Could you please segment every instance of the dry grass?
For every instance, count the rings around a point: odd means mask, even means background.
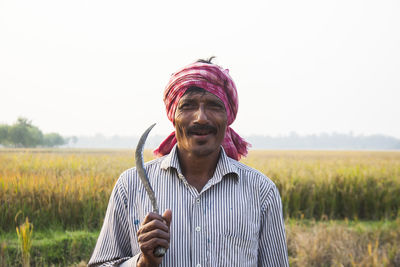
[[[0,155],[0,231],[9,231],[15,228],[14,217],[19,212],[31,219],[37,230],[58,226],[64,229],[79,229],[96,230],[101,226],[110,193],[117,178],[122,171],[134,165],[134,152],[130,150],[68,150],[18,149],[6,150],[2,149]],[[286,218],[344,219],[394,219],[399,216],[400,204],[400,152],[351,152],[329,151],[252,151],[243,162],[261,171],[275,181],[281,193]],[[151,159],[151,151],[145,151],[145,160]]]
[[[42,229],[51,226],[73,229],[96,229],[101,226],[110,193],[115,182],[121,172],[134,164],[133,151],[101,151],[93,150],[89,151],[75,150],[36,150],[12,150],[0,151],[0,229],[7,231],[15,228],[14,218],[17,213],[27,216],[34,222],[36,229]]]
[[[336,223],[332,222],[304,224],[300,221],[290,223],[286,226],[287,232],[287,239],[291,266],[349,266],[358,267],[392,266],[400,266],[400,220],[395,223],[391,223],[388,228],[383,224],[378,227],[369,227],[368,224],[356,224],[356,226],[351,226],[347,223]]]
[[[326,217],[333,219],[342,219],[346,218],[375,220],[380,219],[396,219],[400,214],[400,152],[343,151],[252,151],[243,162],[259,170],[271,178],[277,185],[282,195],[285,217],[296,218],[310,218],[322,219]]]

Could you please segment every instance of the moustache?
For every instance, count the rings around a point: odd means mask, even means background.
[[[214,135],[217,131],[217,128],[213,126],[209,125],[202,125],[196,124],[188,128],[188,133],[204,132],[209,133],[214,133]]]

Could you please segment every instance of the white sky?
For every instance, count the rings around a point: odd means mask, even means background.
[[[238,88],[240,104],[238,118],[232,126],[241,135],[257,134],[270,135],[286,134],[292,130],[302,134],[337,131],[342,133],[369,134],[378,133],[400,137],[400,1],[343,0],[337,1],[179,1],[71,1],[36,1],[0,0],[0,123],[13,123],[18,116],[26,116],[45,132],[56,132],[66,135],[92,135],[98,133],[109,135],[138,135],[153,122],[159,123],[152,134],[167,134],[174,129],[165,114],[162,93],[171,73],[199,58],[217,56],[216,63],[228,68]]]

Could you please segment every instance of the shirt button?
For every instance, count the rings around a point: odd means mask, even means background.
[[[201,264],[197,264],[196,267],[201,267]]]
[[[196,200],[196,204],[197,202],[199,204],[201,201],[198,197]]]
[[[200,228],[202,227],[198,226],[194,229],[198,232],[202,229]]]

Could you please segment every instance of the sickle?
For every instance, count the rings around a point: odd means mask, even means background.
[[[154,191],[150,185],[147,173],[144,167],[143,153],[144,145],[148,135],[152,129],[156,124],[154,123],[144,132],[139,141],[136,149],[135,154],[136,168],[140,179],[150,199],[153,208],[153,212],[158,214],[160,212],[159,211]],[[163,247],[159,246],[153,252],[154,256],[158,257],[162,257],[166,253],[166,249]]]

